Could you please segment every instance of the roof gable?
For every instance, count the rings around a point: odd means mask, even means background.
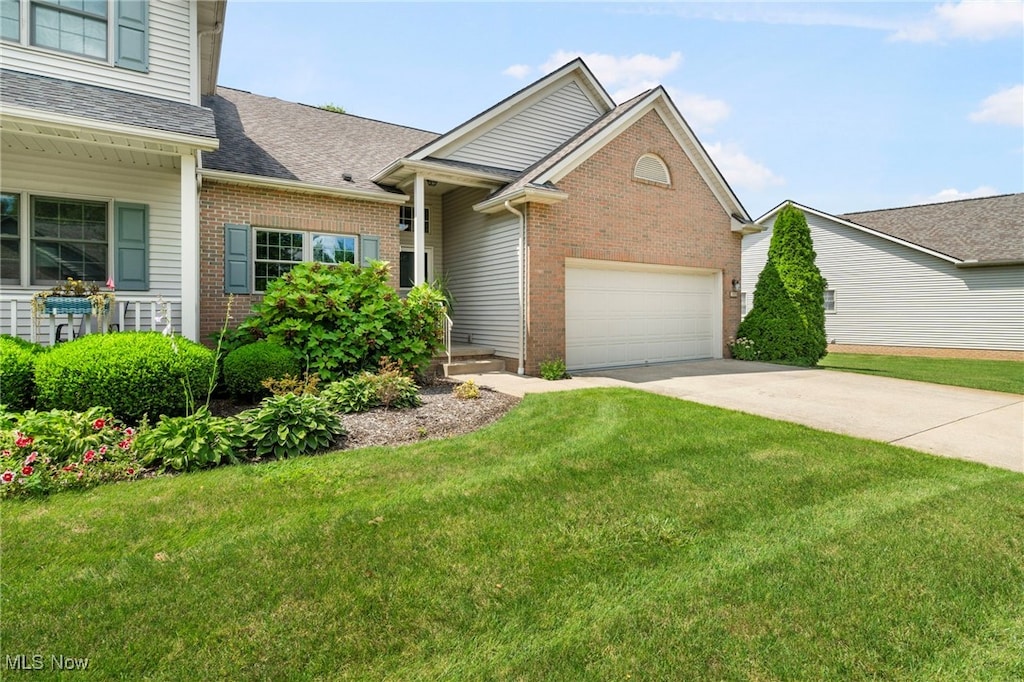
[[[959,265],[1018,263],[1024,262],[1024,193],[839,215],[833,215],[790,201],[783,202],[756,220],[763,225],[786,204],[791,204],[805,211],[835,222],[891,241]]]
[[[423,160],[430,157],[521,171],[548,155],[614,107],[614,103],[581,60],[576,59],[518,92],[410,155],[410,160]]]

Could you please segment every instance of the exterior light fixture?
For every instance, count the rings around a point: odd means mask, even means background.
[[[732,290],[738,293],[741,289],[741,283],[739,279],[737,278],[733,278],[731,283],[732,285]]]

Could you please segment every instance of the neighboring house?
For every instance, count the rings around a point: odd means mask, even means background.
[[[33,337],[29,295],[68,277],[101,283],[114,280],[120,303],[117,314],[123,328],[151,328],[158,299],[170,305],[177,329],[194,339],[198,332],[199,251],[197,167],[201,153],[218,148],[213,113],[200,106],[201,93],[214,90],[226,2],[179,0],[99,0],[82,4],[42,0],[0,0],[0,138],[2,142],[0,260],[0,331]]]
[[[229,293],[245,308],[270,279],[300,260],[318,259],[359,263],[378,258],[393,263],[393,283],[399,290],[443,276],[455,297],[453,339],[492,348],[509,369],[535,373],[540,361],[562,357],[574,369],[721,356],[739,321],[739,302],[730,283],[739,277],[741,235],[756,228],[662,87],[653,89],[617,106],[581,60],[574,60],[442,136],[221,87],[203,102],[216,113],[220,150],[203,156],[201,201],[203,272],[202,305],[204,335],[220,326]]]
[[[833,216],[795,203],[806,215],[822,275],[828,280],[825,303],[827,336],[834,351],[939,353],[981,357],[1019,356],[1024,349],[1024,193]],[[755,221],[766,231],[744,237],[742,290],[745,308],[751,305],[755,285],[766,260],[775,217],[785,202]]]
[[[243,317],[269,281],[303,259],[364,264],[376,259],[392,263],[392,284],[399,290],[443,277],[455,298],[453,339],[491,348],[511,369],[535,373],[542,360],[561,358],[573,369],[722,356],[740,318],[739,299],[731,283],[740,277],[741,235],[758,230],[662,87],[616,105],[582,60],[573,61],[442,135],[215,86],[225,2],[99,0],[75,7],[55,0],[2,0],[0,95],[3,154],[0,331],[32,336],[29,296],[66,277],[116,283],[121,328],[154,328],[158,300],[171,304],[175,326],[187,337],[204,340],[223,324],[229,295],[236,297],[235,320]]]

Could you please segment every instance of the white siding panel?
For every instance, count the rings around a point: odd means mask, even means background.
[[[445,235],[445,266],[450,288],[456,299],[453,335],[456,340],[466,340],[471,334],[473,344],[493,347],[497,355],[516,358],[519,350],[518,249],[518,219],[511,214],[484,215],[473,211],[471,206],[487,197],[486,190],[460,189],[449,193],[444,197]]]
[[[836,312],[825,315],[827,338],[841,344],[881,345],[1004,350],[1024,350],[1024,266],[958,268],[952,263],[811,214],[807,215],[819,268],[835,293]],[[766,260],[771,235],[770,231],[743,238],[743,289],[752,297],[757,278]]]
[[[5,68],[177,101],[198,104],[190,101],[191,45],[192,36],[190,0],[161,0],[149,2],[149,73],[114,67],[112,61],[99,61],[64,53],[4,41],[0,47],[0,60]]]
[[[143,165],[124,165],[85,158],[70,158],[5,150],[3,157],[2,190],[9,192],[27,192],[31,195],[66,197],[145,204],[149,206],[150,291],[130,293],[132,300],[151,300],[161,296],[171,300],[181,297],[180,173],[178,169],[154,168]],[[0,301],[3,332],[9,333],[9,301],[13,298],[23,299],[35,291],[46,287],[4,285]],[[19,334],[27,338],[31,330],[30,314],[26,313],[26,320],[19,320]],[[23,240],[29,234],[29,225],[24,225],[21,230]],[[147,304],[141,309],[148,318],[149,313]],[[134,327],[134,318],[130,318],[129,325]]]
[[[445,156],[450,159],[515,170],[523,170],[548,154],[595,120],[601,114],[583,91],[577,82],[573,81],[454,151]]]

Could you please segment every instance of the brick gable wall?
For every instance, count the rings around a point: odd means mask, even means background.
[[[723,345],[734,336],[740,317],[740,299],[728,297],[732,278],[740,277],[741,237],[731,232],[730,219],[657,113],[651,111],[608,143],[556,185],[569,194],[569,200],[553,205],[530,205],[527,219],[529,252],[528,275],[529,298],[527,344],[527,373],[537,374],[539,362],[551,358],[565,358],[565,258],[578,258],[716,269],[723,272]],[[634,163],[644,153],[658,154],[669,167],[671,187],[633,179]]]
[[[380,236],[380,259],[393,262],[391,286],[398,287],[399,233],[396,228],[398,208],[393,205],[307,193],[291,192],[204,180],[200,196],[200,340],[207,342],[209,334],[219,331],[223,325],[227,308],[228,295],[224,293],[224,224],[244,224],[260,227],[325,233]],[[248,315],[251,306],[260,299],[260,295],[235,295],[230,326],[235,326]]]

